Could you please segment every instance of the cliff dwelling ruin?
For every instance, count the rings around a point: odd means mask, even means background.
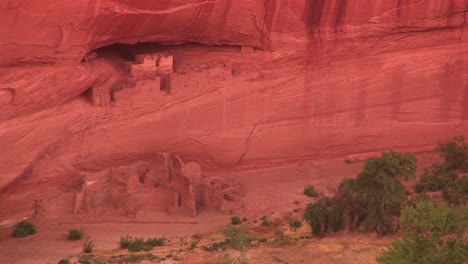
[[[143,215],[147,221],[162,212],[170,215],[177,214],[187,214],[195,217],[200,210],[213,210],[227,211],[239,208],[242,204],[240,198],[240,186],[231,181],[205,177],[198,163],[190,162],[184,163],[177,155],[161,153],[149,159],[134,162],[128,165],[103,169],[98,171],[82,173],[81,182],[76,190],[61,193],[55,196],[37,199],[34,206],[34,216],[39,219],[46,219],[71,216],[81,219],[98,219],[108,216],[116,216],[138,218]]]
[[[206,90],[219,85],[233,77],[233,68],[224,62],[208,61],[201,61],[196,64],[184,63],[186,54],[179,52],[187,48],[185,46],[169,48],[155,44],[146,44],[126,45],[119,44],[102,48],[87,54],[82,63],[90,64],[97,69],[97,77],[91,88],[85,94],[92,105],[104,107],[131,107],[145,100],[162,100],[168,96],[176,96],[188,91],[199,91]],[[218,52],[251,54],[255,52],[254,47],[242,46],[224,46],[222,47],[204,47]],[[99,73],[105,67],[111,69],[111,73],[107,72]],[[188,44],[189,49],[194,44]]]

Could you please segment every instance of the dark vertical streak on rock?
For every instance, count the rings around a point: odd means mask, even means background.
[[[338,5],[335,19],[335,31],[341,31],[341,27],[344,25],[346,12],[347,6],[347,0],[337,0]]]
[[[308,53],[307,64],[315,64],[318,60],[318,56],[319,52],[315,52],[320,49],[321,45],[320,30],[321,25],[326,2],[326,0],[306,0],[306,3],[304,11],[303,20],[306,27],[308,38]]]

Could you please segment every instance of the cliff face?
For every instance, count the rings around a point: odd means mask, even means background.
[[[253,168],[306,159],[332,158],[391,149],[410,150],[426,149],[451,136],[466,133],[468,113],[468,79],[467,0],[288,0],[251,0],[240,3],[228,0],[203,0],[141,1],[119,0],[41,1],[25,0],[0,2],[0,121],[0,188],[7,189],[2,196],[22,193],[19,199],[0,199],[0,216],[30,213],[33,207],[32,197],[60,192],[70,184],[69,180],[84,171],[101,169],[160,152],[174,152],[185,160],[195,160],[209,171]],[[175,71],[180,73],[181,90],[169,92],[166,97],[136,99],[126,107],[93,107],[82,94],[91,87],[107,86],[118,90],[127,77],[122,67],[124,60],[132,60],[108,45],[119,43],[136,44],[140,42],[165,44],[157,49],[173,54]],[[221,81],[205,80],[205,73],[191,75],[184,79],[182,72],[195,72],[214,62],[231,68],[232,78]],[[144,53],[141,45],[125,46],[125,54]],[[241,53],[235,46],[256,47],[256,53]],[[14,213],[18,201],[31,204]],[[191,45],[174,46],[185,43],[198,43],[212,46]],[[90,59],[98,48],[98,59]]]

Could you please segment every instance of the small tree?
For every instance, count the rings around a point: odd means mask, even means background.
[[[30,222],[26,220],[22,220],[16,224],[12,235],[15,237],[26,237],[30,235],[36,234],[36,232],[35,225]]]
[[[317,202],[316,203],[310,204],[307,205],[303,216],[306,222],[310,225],[312,232],[312,234],[318,237],[322,236],[325,232],[323,227],[323,223],[325,218],[325,213],[323,209],[320,204]]]
[[[444,158],[445,162],[449,168],[457,170],[462,169],[466,171],[468,169],[467,164],[468,150],[468,146],[465,142],[463,136],[457,136],[450,141],[445,144],[440,145],[438,149],[442,158]]]

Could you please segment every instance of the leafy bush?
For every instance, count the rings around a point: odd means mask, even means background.
[[[137,237],[134,238],[127,235],[126,237],[121,237],[120,242],[120,248],[123,249],[128,249],[128,251],[133,252],[147,251],[151,250],[155,247],[164,246],[165,244],[166,239],[164,238],[150,238],[145,241],[143,238]]]
[[[450,207],[428,201],[420,201],[414,205],[406,206],[402,211],[402,219],[403,239],[394,241],[388,250],[384,251],[381,255],[377,257],[377,262],[385,264],[437,264],[441,263],[462,264],[468,260],[468,243],[467,238],[462,235],[468,226],[468,209],[463,207]]]
[[[93,241],[88,241],[84,243],[83,248],[83,252],[86,253],[90,253],[92,252],[94,248],[94,244]]]
[[[443,263],[452,264],[464,264],[467,259],[468,261],[468,243],[460,239],[453,239],[441,244],[429,238],[417,236],[418,237],[406,237],[401,240],[397,240],[393,242],[389,250],[386,251],[381,255],[377,257],[377,262],[385,264],[439,264]]]
[[[80,240],[83,236],[84,233],[82,229],[71,229],[68,234],[67,237],[70,240]]]
[[[316,191],[313,185],[308,185],[304,187],[303,194],[305,195],[313,198],[317,198],[319,195]]]
[[[26,237],[30,235],[36,234],[36,232],[35,225],[28,221],[24,220],[22,220],[15,225],[14,230],[12,235],[15,237]]]
[[[60,264],[71,264],[71,262],[67,259],[62,259],[57,263]]]
[[[247,233],[247,229],[244,225],[240,225],[232,226],[233,225],[225,227],[221,230],[225,238],[225,241],[233,248],[239,250],[244,250],[250,247],[251,245],[252,237]]]
[[[406,236],[423,234],[438,237],[454,232],[457,233],[463,232],[468,226],[468,209],[459,207],[451,207],[441,204],[437,204],[431,201],[421,201],[412,206],[405,206],[402,210],[402,219],[401,224],[403,232]]]
[[[295,231],[296,230],[302,226],[302,222],[300,220],[296,219],[290,219],[289,221],[289,225],[290,229]]]
[[[241,224],[241,220],[238,216],[235,216],[231,217],[231,224],[233,225],[237,225]]]

